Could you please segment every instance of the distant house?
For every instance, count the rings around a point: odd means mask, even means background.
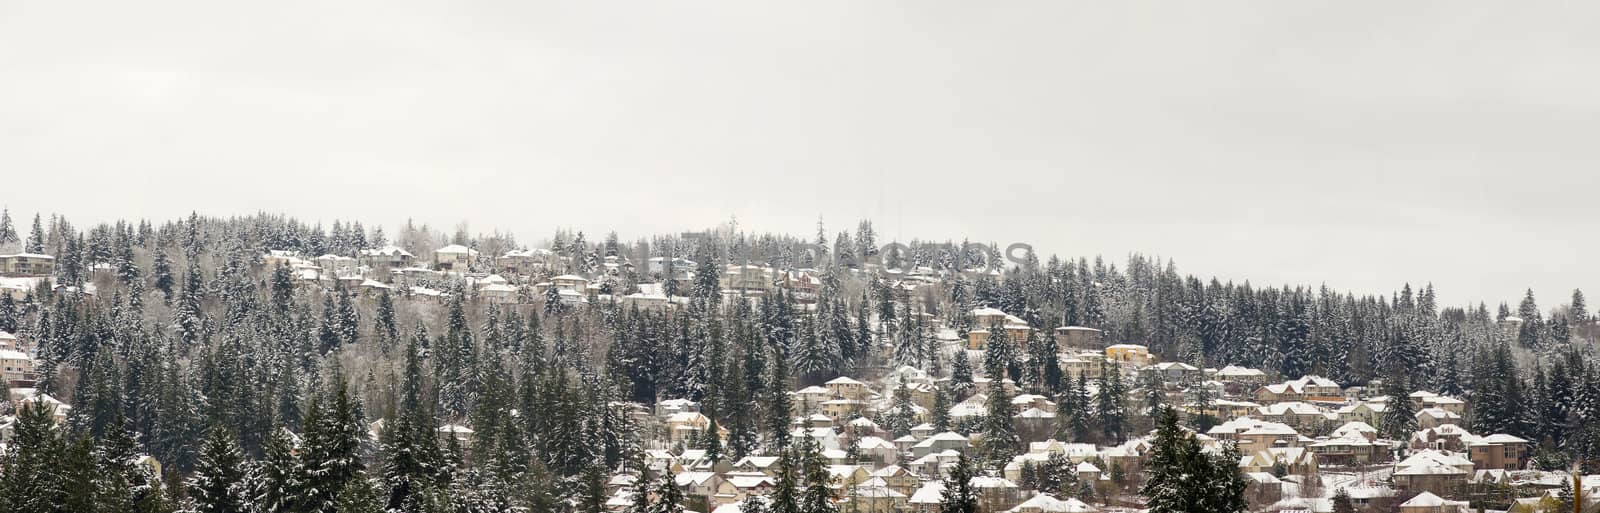
[[[384,271],[395,269],[402,269],[413,265],[414,257],[411,253],[399,247],[391,245],[379,248],[361,250],[359,254],[359,263],[375,270]]]
[[[822,284],[821,279],[816,275],[814,270],[802,270],[784,271],[777,285],[787,292],[792,300],[799,303],[808,304],[813,303],[817,300]]]
[[[31,386],[38,378],[35,369],[35,364],[32,358],[26,353],[17,349],[0,349],[0,378],[8,384],[15,385],[19,384]]]
[[[992,329],[1002,329],[1011,342],[1019,347],[1026,342],[1034,329],[1021,318],[998,309],[989,307],[975,308],[970,312],[974,329],[968,332],[967,348],[973,350],[981,350],[986,348]]]
[[[511,250],[496,259],[496,266],[503,272],[516,275],[524,275],[531,274],[546,267],[553,253],[545,249],[533,249],[531,250]]]
[[[1150,365],[1153,360],[1147,346],[1134,344],[1117,344],[1106,347],[1105,352],[1106,358],[1126,366],[1137,368]]]
[[[1264,384],[1266,379],[1266,374],[1261,370],[1250,368],[1230,365],[1218,370],[1216,374],[1216,379],[1228,383],[1237,383],[1254,387],[1258,387]]]
[[[752,265],[728,265],[721,278],[721,286],[724,291],[739,292],[747,295],[754,294],[765,294],[774,288],[773,269]]]
[[[26,253],[15,253],[17,254],[0,255],[0,275],[15,277],[49,276],[54,272],[55,258],[49,255]]]
[[[1456,501],[1444,499],[1432,493],[1425,491],[1400,504],[1399,509],[1400,513],[1466,513],[1471,511],[1468,501]]]
[[[1448,494],[1461,489],[1473,474],[1474,463],[1459,453],[1431,450],[1422,450],[1395,464],[1392,476],[1396,489],[1415,492],[1423,491],[1439,494]]]
[[[1520,470],[1526,467],[1529,459],[1529,441],[1518,437],[1506,434],[1494,434],[1482,437],[1475,437],[1467,442],[1469,457],[1476,469],[1489,469]]]
[[[1446,424],[1460,424],[1462,420],[1461,415],[1449,411],[1442,408],[1432,407],[1417,411],[1415,417],[1418,423],[1418,427],[1424,429],[1437,427]]]
[[[459,244],[452,244],[434,250],[434,258],[435,268],[442,271],[451,271],[464,272],[470,269],[472,260],[479,252]]]
[[[1146,367],[1139,372],[1143,374],[1152,374],[1159,375],[1162,380],[1168,383],[1183,383],[1203,377],[1204,373],[1200,368],[1181,362],[1164,362]]]
[[[1255,393],[1256,400],[1264,404],[1280,402],[1297,401],[1312,401],[1343,402],[1342,389],[1337,383],[1331,380],[1317,376],[1305,376],[1298,379],[1288,381],[1278,384],[1266,385],[1258,389]]]
[[[1087,350],[1100,350],[1104,348],[1102,340],[1102,331],[1098,329],[1079,326],[1064,326],[1055,328],[1054,337],[1058,350],[1072,349]]]

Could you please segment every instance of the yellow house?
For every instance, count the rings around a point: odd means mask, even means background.
[[[1106,347],[1105,352],[1105,356],[1109,359],[1125,365],[1131,364],[1135,367],[1141,367],[1149,365],[1152,360],[1148,347],[1142,345],[1132,344],[1117,344]]]
[[[1019,346],[1025,343],[1034,330],[1023,319],[1006,313],[998,309],[985,307],[974,309],[971,313],[975,329],[968,332],[968,349],[979,350],[985,348],[992,330],[998,328],[1004,330],[1012,343]]]

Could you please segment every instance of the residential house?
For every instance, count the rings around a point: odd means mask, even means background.
[[[1432,493],[1425,491],[1400,504],[1399,509],[1400,513],[1467,513],[1471,511],[1469,503],[1465,501],[1446,500]]]
[[[1276,384],[1266,385],[1258,389],[1255,393],[1256,400],[1264,404],[1280,402],[1303,401],[1343,402],[1342,389],[1337,383],[1331,380],[1317,376],[1305,376],[1298,379]]]
[[[1449,411],[1442,408],[1433,407],[1419,410],[1415,415],[1419,428],[1425,429],[1430,428],[1437,427],[1444,424],[1460,424],[1462,420],[1461,415]]]
[[[974,329],[968,332],[967,348],[973,350],[980,350],[986,347],[991,330],[1000,329],[1004,331],[1012,343],[1018,347],[1025,343],[1033,330],[1023,319],[1006,313],[996,308],[985,307],[973,309],[971,313]]]
[[[1059,499],[1047,494],[1040,493],[1029,499],[1006,511],[1006,513],[1071,513],[1094,512],[1099,510],[1075,498]]]
[[[1431,450],[1424,450],[1414,453],[1409,457],[1395,464],[1393,475],[1394,486],[1398,489],[1408,491],[1424,491],[1440,494],[1449,494],[1461,489],[1473,474],[1474,463],[1459,453]]]
[[[1529,458],[1529,441],[1518,437],[1506,434],[1492,434],[1481,438],[1475,437],[1467,442],[1469,457],[1476,469],[1490,469],[1521,470],[1527,466]]]
[[[1115,344],[1105,348],[1105,358],[1133,368],[1138,368],[1150,365],[1153,360],[1148,348],[1144,345],[1130,344]]]
[[[386,273],[390,270],[397,269],[402,269],[413,265],[414,257],[410,252],[396,246],[391,245],[380,248],[370,249],[364,249],[359,252],[359,264],[373,269],[379,272]]]
[[[52,275],[55,264],[55,258],[49,255],[28,253],[17,253],[6,255],[0,255],[0,275],[12,277],[24,277],[47,276]]]
[[[1070,349],[1099,351],[1105,349],[1102,340],[1102,331],[1098,329],[1078,326],[1055,327],[1054,336],[1058,351]]]
[[[434,257],[435,269],[443,271],[467,272],[470,268],[473,260],[479,251],[457,244],[452,244],[434,250]]]

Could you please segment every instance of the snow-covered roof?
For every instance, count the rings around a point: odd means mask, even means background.
[[[452,244],[437,249],[433,252],[437,254],[475,254],[478,252],[462,245],[456,244]]]

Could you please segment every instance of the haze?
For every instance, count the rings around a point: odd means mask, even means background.
[[[870,217],[886,236],[1027,242],[1048,253],[1120,257],[1134,251],[1174,258],[1184,272],[1268,284],[1306,284],[1377,293],[1431,280],[1446,304],[1511,301],[1532,286],[1546,308],[1564,302],[1574,287],[1600,290],[1595,270],[1596,133],[1600,133],[1600,42],[1594,5],[1467,2],[789,2],[269,2],[65,2],[13,0],[0,5],[0,199],[24,225],[36,211],[65,214],[81,226],[120,217],[176,218],[194,210],[215,216],[273,210],[306,219],[355,219],[394,227],[408,218],[448,228],[465,219],[475,231],[508,230],[531,242],[564,227],[634,236],[711,226],[736,216],[745,229],[810,234],[820,215],[832,231]]]

